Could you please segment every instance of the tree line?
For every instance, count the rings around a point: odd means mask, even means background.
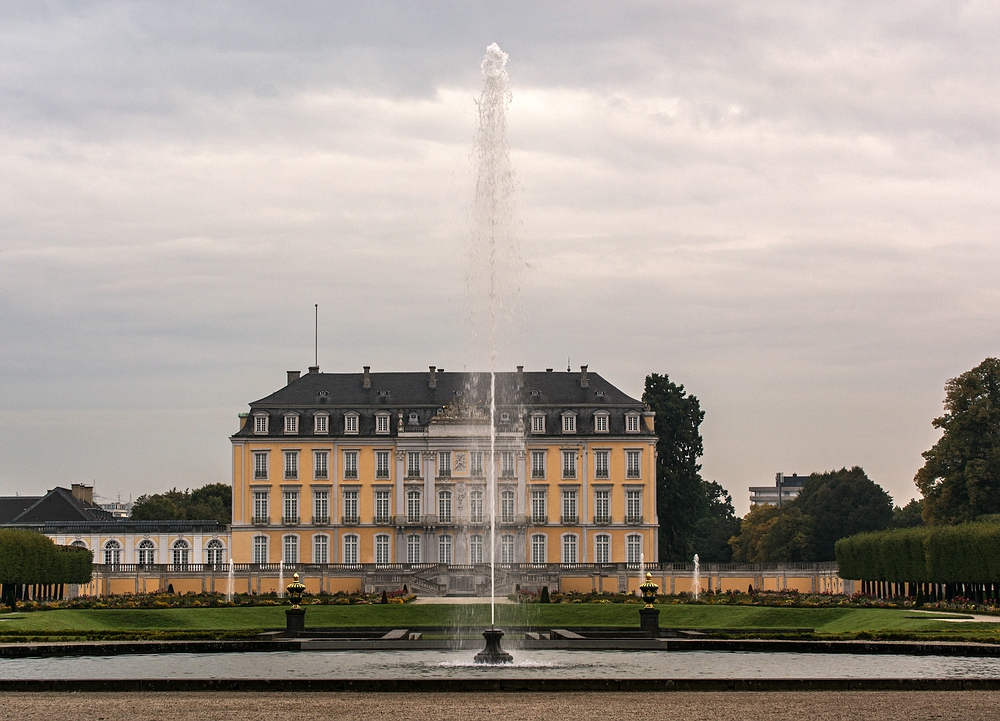
[[[133,505],[131,517],[136,520],[215,520],[221,525],[230,525],[232,518],[232,488],[229,484],[213,483],[192,490],[188,489],[181,491],[175,488],[165,493],[139,496]]]
[[[91,580],[93,556],[88,549],[71,546],[59,546],[46,536],[33,531],[17,529],[0,529],[0,596],[4,605],[14,607],[15,601],[23,598],[26,586],[61,586],[68,583],[87,583]]]

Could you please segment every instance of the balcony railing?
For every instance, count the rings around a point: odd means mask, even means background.
[[[314,480],[327,480],[329,476],[327,471],[316,470],[314,473]]]
[[[299,525],[299,516],[282,516],[282,525]]]
[[[328,525],[330,522],[330,516],[313,516],[313,525]]]
[[[270,522],[269,516],[254,516],[252,519],[252,523],[255,525],[268,525]]]
[[[625,523],[629,525],[639,525],[643,523],[643,515],[635,515],[633,516],[626,516]]]
[[[268,475],[266,471],[255,471],[254,476],[254,480],[268,480]]]
[[[359,516],[355,514],[353,515],[349,515],[345,514],[342,518],[343,525],[357,525],[359,522]]]
[[[561,518],[561,523],[565,525],[574,525],[578,523],[578,515],[575,514],[571,515],[563,515]]]
[[[376,473],[375,478],[380,480],[385,479],[390,479],[390,472],[387,470],[377,470]]]
[[[374,518],[374,523],[377,525],[390,525],[392,522],[392,516],[387,514],[377,514]]]
[[[594,524],[606,525],[611,523],[611,519],[610,515],[595,515],[594,520]]]
[[[537,515],[533,514],[530,519],[532,525],[547,525],[548,521],[547,515]]]
[[[358,471],[355,469],[345,469],[344,474],[344,479],[358,479]]]

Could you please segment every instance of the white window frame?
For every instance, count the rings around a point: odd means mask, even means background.
[[[406,455],[406,460],[407,464],[406,473],[406,478],[421,478],[423,475],[423,470],[421,460],[421,453],[409,451]]]
[[[470,475],[473,477],[480,478],[484,476],[484,453],[481,451],[472,451],[470,455]]]
[[[389,534],[380,533],[375,535],[374,540],[374,550],[375,556],[374,561],[376,564],[383,565],[391,563],[391,540]]]
[[[609,413],[604,411],[599,411],[594,414],[594,433],[609,433]]]
[[[298,414],[292,413],[288,413],[283,416],[284,420],[283,425],[283,431],[285,435],[294,435],[298,434],[299,424],[299,418]]]
[[[253,562],[256,564],[265,564],[269,562],[269,538],[265,535],[256,535],[253,539]]]
[[[315,564],[329,564],[329,536],[326,534],[317,534],[313,536],[313,551],[312,562]]]
[[[151,539],[144,539],[138,543],[136,553],[137,563],[142,566],[155,564],[156,545]]]
[[[643,512],[642,493],[641,489],[626,489],[626,523],[636,523],[641,522]]]
[[[637,412],[630,412],[625,415],[626,426],[625,431],[630,434],[639,433],[640,431],[640,414]]]
[[[349,412],[344,414],[344,431],[345,435],[359,435],[359,414],[355,412]]]
[[[512,451],[502,451],[500,455],[501,465],[501,477],[513,477],[516,473],[516,466],[515,453]]]
[[[444,523],[450,523],[453,519],[453,495],[451,490],[443,489],[438,491],[437,496],[438,505],[437,509],[439,522]]]
[[[516,496],[513,490],[505,489],[500,492],[500,523],[515,523],[515,500]]]
[[[121,564],[123,546],[119,541],[112,539],[105,542],[102,549],[102,559],[104,565],[116,566]]]
[[[374,505],[375,523],[390,523],[392,519],[391,516],[391,491],[384,488],[377,488],[374,492]]]
[[[315,450],[313,454],[314,456],[314,472],[313,474],[314,480],[325,480],[329,479],[329,451],[325,450]]]
[[[346,480],[353,480],[358,479],[359,469],[359,450],[343,450],[343,478]]]
[[[282,542],[282,559],[285,565],[296,565],[299,561],[299,539],[298,535],[292,534],[283,535]]]
[[[578,551],[579,540],[577,534],[563,534],[561,540],[561,563],[566,564],[574,564],[578,563],[579,554]]]
[[[484,522],[484,511],[485,507],[484,494],[483,490],[471,490],[469,494],[470,523],[480,523]]]
[[[406,511],[407,523],[420,523],[422,514],[422,492],[418,489],[409,489],[406,494]]]
[[[574,524],[579,523],[579,505],[578,490],[574,488],[564,489],[561,492],[561,522],[565,524]]]
[[[422,546],[422,537],[418,534],[409,534],[407,537],[407,563],[412,564],[421,564]]]
[[[548,562],[547,549],[547,534],[536,533],[531,535],[530,540],[531,564],[544,564]]]
[[[577,418],[575,413],[564,413],[562,416],[562,434],[575,434],[577,431],[576,422]]]
[[[314,435],[327,435],[329,432],[329,413],[316,413],[314,416]]]
[[[451,565],[453,561],[453,543],[452,536],[448,534],[444,534],[439,536],[438,537],[438,563],[449,565]]]
[[[299,490],[282,490],[282,522],[285,524],[297,524],[299,521]]]
[[[269,491],[262,489],[256,489],[252,491],[253,513],[252,520],[254,523],[269,522]],[[262,514],[259,512],[263,510]]]
[[[594,490],[594,524],[603,524],[610,523],[611,517],[611,493],[610,489],[599,488]]]
[[[344,564],[356,564],[360,563],[359,559],[360,547],[360,540],[358,535],[353,533],[344,535],[342,544],[343,548],[342,558]]]
[[[330,522],[330,492],[326,489],[315,489],[313,492],[313,523],[318,523],[325,524]]]
[[[567,479],[575,479],[577,476],[577,454],[575,450],[563,450],[561,454],[562,456],[562,478]]]
[[[387,450],[376,450],[375,453],[376,466],[375,471],[375,478],[382,480],[391,479],[391,452]]]
[[[253,420],[254,424],[253,429],[254,435],[267,435],[269,430],[269,414],[265,413],[253,413]]]
[[[469,564],[483,564],[485,559],[484,550],[484,537],[480,534],[472,534],[469,538]]]
[[[375,432],[379,435],[386,435],[390,433],[390,419],[391,417],[389,413],[381,412],[376,414],[376,425]]]
[[[626,536],[626,563],[637,564],[641,562],[643,550],[643,538],[641,534],[630,534]]]
[[[595,555],[594,557],[595,563],[600,563],[607,564],[611,563],[612,553],[612,540],[610,534],[603,533],[595,535]]]
[[[299,476],[299,450],[283,451],[284,469],[283,476],[284,480],[298,480]]]
[[[268,480],[269,476],[269,451],[253,451],[254,473],[253,480]]]
[[[543,489],[531,489],[531,523],[547,523],[547,492]]]
[[[437,455],[437,461],[438,465],[437,472],[438,477],[451,477],[452,463],[452,455],[451,451],[439,451]]]
[[[594,450],[594,479],[610,479],[610,450],[600,449]]]
[[[530,421],[531,427],[530,432],[533,434],[545,434],[545,417],[544,413],[538,412],[533,412],[530,417]]]
[[[545,479],[546,463],[546,450],[531,450],[531,479]]]
[[[177,539],[171,546],[171,563],[174,567],[185,568],[189,566],[190,560],[191,547],[190,543],[183,539]]]
[[[515,537],[511,534],[503,534],[500,539],[500,563],[510,564],[515,563]]]
[[[359,491],[353,488],[351,489],[345,489],[342,494],[343,498],[342,502],[343,520],[344,524],[352,524],[359,523]]]
[[[639,449],[628,449],[625,451],[626,461],[626,470],[625,477],[628,479],[642,479],[642,451]]]

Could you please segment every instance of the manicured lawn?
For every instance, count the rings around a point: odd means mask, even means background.
[[[822,634],[890,631],[895,632],[967,634],[1000,633],[1000,624],[952,624],[906,610],[842,608],[798,608],[694,605],[659,605],[661,627],[680,628],[754,629],[811,628]],[[166,631],[249,630],[284,627],[284,607],[252,607],[244,608],[63,610],[0,615],[0,637],[9,632],[119,631],[161,630]],[[476,628],[489,623],[489,605],[422,605],[309,606],[306,618],[307,626],[318,627],[386,626],[399,628],[425,626]],[[639,605],[614,604],[527,604],[497,606],[497,623],[501,626],[529,626],[539,628],[590,626],[637,626]]]

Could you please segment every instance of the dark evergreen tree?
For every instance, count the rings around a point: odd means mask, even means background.
[[[923,521],[928,524],[954,524],[975,519],[984,515],[1000,513],[1000,360],[988,357],[978,366],[946,382],[945,415],[933,420],[933,425],[944,433],[934,446],[923,454],[925,465],[916,473],[915,482],[924,496]]]
[[[856,466],[850,469],[813,474],[807,479],[799,496],[790,506],[798,506],[803,516],[807,516],[811,525],[812,558],[805,558],[801,560],[835,561],[834,545],[838,539],[863,532],[887,529],[892,521],[892,499],[882,487],[870,480],[862,468]]]
[[[231,524],[232,488],[229,484],[209,484],[200,488],[181,491],[175,488],[162,494],[143,495],[138,498],[133,506],[131,517],[136,520],[215,520],[223,525]]]

